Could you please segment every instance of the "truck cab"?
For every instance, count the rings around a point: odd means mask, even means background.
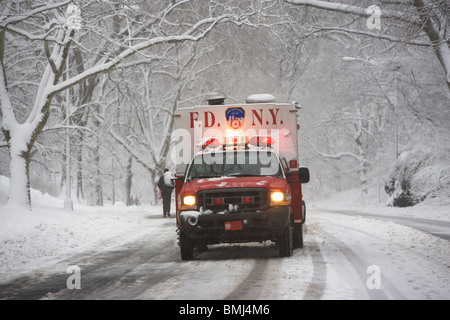
[[[177,161],[176,201],[178,234],[182,260],[193,259],[195,250],[202,251],[210,244],[273,241],[278,245],[280,257],[291,256],[293,248],[303,247],[303,225],[305,221],[305,208],[301,192],[301,184],[309,181],[309,172],[307,168],[298,168],[297,137],[297,108],[288,104],[276,104],[272,101],[260,101],[249,103],[238,105],[202,106],[177,110],[175,121],[179,136],[183,138],[182,147],[175,151],[178,156],[182,152],[184,161],[191,158],[188,164]],[[186,153],[192,153],[192,157],[186,157]]]

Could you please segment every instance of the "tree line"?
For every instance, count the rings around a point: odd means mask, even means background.
[[[363,194],[367,192],[367,184],[381,169],[386,170],[393,160],[386,151],[422,141],[413,135],[416,129],[437,142],[448,137],[449,65],[449,4],[445,1],[376,1],[380,14],[366,9],[375,1],[360,1],[356,7],[351,1],[212,1],[62,1],[51,3],[44,1],[11,1],[0,2],[0,106],[2,134],[0,138],[1,174],[10,177],[9,202],[31,208],[30,185],[55,194],[65,189],[80,201],[101,206],[107,201],[128,201],[133,192],[150,203],[156,202],[156,178],[170,162],[168,158],[174,111],[180,107],[202,103],[208,93],[218,90],[227,96],[228,102],[245,100],[246,95],[263,91],[272,93],[281,101],[299,100],[302,106],[301,158],[304,163],[318,158],[322,163],[316,177],[316,190],[345,188],[358,181]],[[380,29],[369,29],[368,18],[380,19]],[[327,181],[330,173],[337,176],[334,182]],[[408,128],[407,123],[417,124],[416,128]]]

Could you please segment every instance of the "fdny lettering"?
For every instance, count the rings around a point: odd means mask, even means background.
[[[252,126],[258,125],[257,121],[258,123],[259,121],[259,125],[267,125],[271,124],[274,125],[283,124],[282,120],[278,122],[277,120],[279,109],[279,108],[275,109],[268,109],[270,114],[271,118],[272,121],[266,120],[264,124],[263,115],[263,109],[256,110],[252,110]]]
[[[252,110],[253,121],[252,122],[252,126],[255,126],[255,117],[259,122],[261,126],[262,124],[262,120],[263,122],[262,117],[263,119],[262,112],[264,110],[260,109],[258,110],[260,111],[259,115],[257,110]]]
[[[214,113],[213,113],[209,111],[205,111],[203,120],[204,118],[203,124],[205,128],[212,127],[215,123],[215,118]],[[190,128],[194,128],[194,123],[199,120],[198,119],[199,115],[198,112],[190,112]],[[220,126],[220,124],[217,125]]]
[[[194,122],[197,121],[198,121],[198,112],[190,112],[190,128],[194,128]]]
[[[273,109],[269,109],[269,111],[272,117],[272,123],[273,125],[277,125],[277,121],[276,120],[278,113],[279,109],[276,109],[276,113],[275,114]]]
[[[284,121],[279,119],[279,108],[265,109],[269,111],[265,113],[263,109],[252,109],[251,112],[251,126],[278,125],[282,125]],[[210,111],[204,111],[201,115],[197,112],[191,112],[189,117],[190,121],[190,128],[194,128],[195,122],[202,121],[203,128],[209,128],[215,126],[220,127],[220,122],[217,122],[214,113]]]

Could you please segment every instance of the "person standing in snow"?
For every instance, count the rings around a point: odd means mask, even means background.
[[[172,192],[174,187],[173,186],[173,181],[172,179],[174,178],[173,173],[168,170],[169,169],[164,169],[164,173],[160,178],[158,182],[158,187],[161,191],[163,202],[163,217],[170,216],[171,202]]]

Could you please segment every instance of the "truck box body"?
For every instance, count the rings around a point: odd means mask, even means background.
[[[226,137],[264,135],[268,135],[274,138],[275,142],[272,146],[273,150],[278,151],[280,157],[292,162],[291,170],[297,170],[298,149],[297,136],[297,109],[291,104],[256,103],[252,104],[228,105],[209,105],[177,109],[175,113],[175,135],[172,140],[178,141],[174,153],[187,152],[177,159],[173,159],[177,162],[177,172],[184,172],[192,157],[201,150],[201,141],[210,137]],[[185,139],[179,142],[180,138]]]

